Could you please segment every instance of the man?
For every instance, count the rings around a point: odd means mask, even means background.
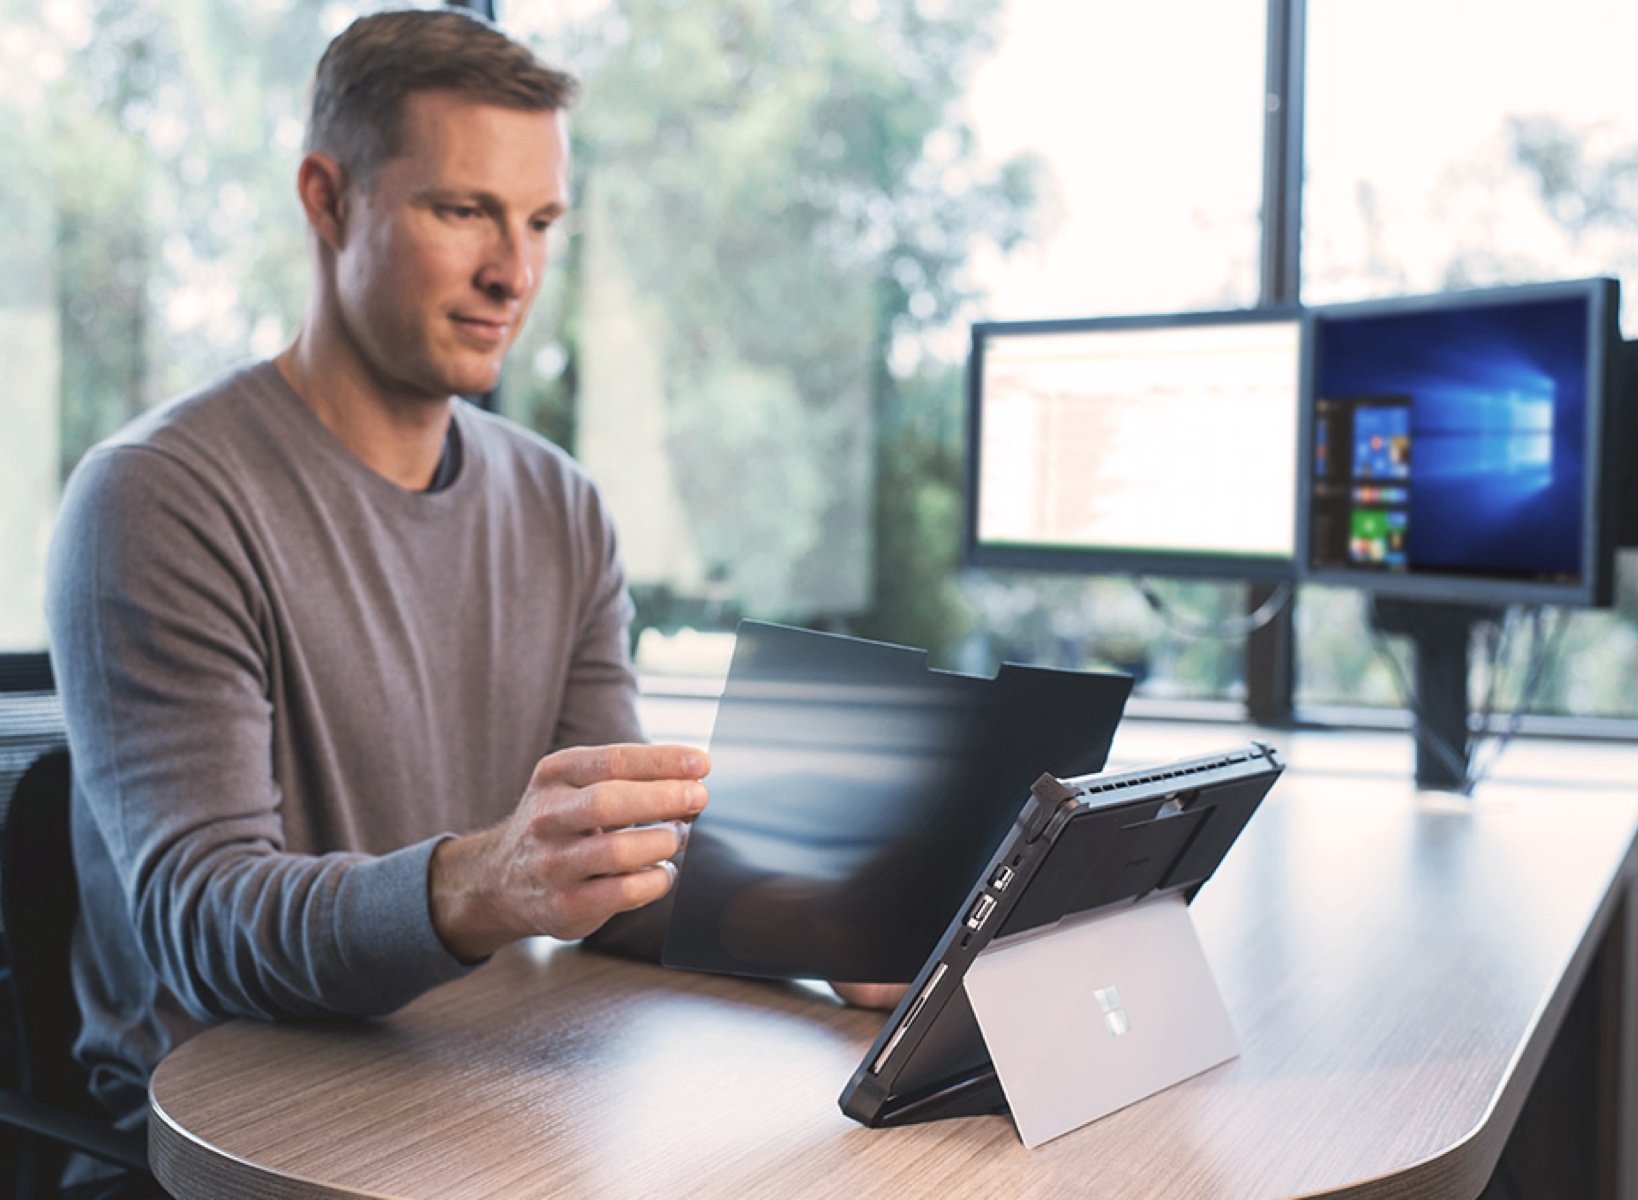
[[[318,66],[298,193],[309,227],[313,278],[306,317],[290,348],[152,414],[86,456],[70,482],[52,547],[48,611],[75,772],[74,830],[84,912],[72,959],[85,1025],[76,1047],[98,1099],[128,1127],[143,1122],[147,1074],[170,1048],[205,1022],[243,1015],[268,1019],[385,1013],[523,935],[581,936],[669,891],[682,825],[705,805],[706,755],[684,746],[642,746],[626,644],[630,607],[609,521],[590,480],[555,446],[454,398],[493,388],[547,268],[547,232],[568,203],[565,112],[575,84],[481,20],[451,10],[385,13],[359,20],[332,43]]]

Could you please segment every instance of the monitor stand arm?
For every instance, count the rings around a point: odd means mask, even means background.
[[[1491,607],[1379,599],[1373,604],[1372,621],[1382,633],[1409,637],[1413,642],[1415,668],[1413,721],[1416,746],[1415,782],[1420,789],[1465,791],[1471,751],[1468,700],[1471,636],[1475,624],[1498,619],[1502,611]]]

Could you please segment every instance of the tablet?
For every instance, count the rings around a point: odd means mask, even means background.
[[[845,1089],[840,1102],[845,1114],[868,1126],[905,1124],[951,1116],[1004,1111],[1006,1105],[965,990],[964,976],[982,951],[1003,948],[1066,921],[1097,912],[1112,912],[1169,894],[1188,902],[1214,871],[1284,768],[1271,748],[1255,741],[1243,748],[1146,769],[1063,780],[1045,774],[1036,781],[1016,820]]]

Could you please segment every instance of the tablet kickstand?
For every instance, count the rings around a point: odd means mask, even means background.
[[[1238,1054],[1236,1037],[1182,897],[1168,894],[1117,910],[1066,921],[1044,932],[993,945],[979,954],[965,975],[965,990],[1025,1146],[1033,1147],[1228,1060]]]

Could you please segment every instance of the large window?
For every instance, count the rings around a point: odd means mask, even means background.
[[[973,321],[1249,307],[1260,294],[1266,0],[1194,0],[1066,5],[1057,0],[697,0],[591,0],[545,5],[500,3],[501,24],[584,77],[585,97],[573,118],[575,199],[534,319],[508,365],[501,406],[585,460],[614,506],[639,606],[639,660],[645,671],[720,672],[736,618],[750,614],[922,645],[943,665],[987,670],[999,660],[1126,666],[1152,699],[1239,698],[1245,690],[1240,642],[1196,636],[1201,626],[1238,626],[1248,603],[1244,586],[1156,581],[1149,596],[1128,580],[959,569],[965,329]],[[87,447],[148,406],[285,344],[305,298],[306,256],[293,190],[304,90],[319,49],[368,1],[43,0],[0,15],[0,181],[10,218],[0,236],[0,353],[11,368],[0,445],[0,651],[43,646],[41,564],[63,477]],[[1627,278],[1627,313],[1638,312],[1638,123],[1624,97],[1622,51],[1638,39],[1638,10],[1617,0],[1571,0],[1527,21],[1479,4],[1309,5],[1302,298],[1315,301],[1612,271]],[[1559,713],[1638,715],[1638,582],[1628,570],[1617,613],[1571,617],[1537,701]],[[1296,613],[1299,702],[1398,705],[1398,688],[1348,591],[1307,588]]]

